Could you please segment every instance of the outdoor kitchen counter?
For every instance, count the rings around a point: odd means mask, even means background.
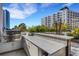
[[[29,41],[36,46],[41,49],[48,53],[50,55],[56,52],[61,49],[66,47],[68,45],[54,41],[48,40],[45,39],[47,38],[42,38],[38,36],[29,36],[23,35],[24,38]]]

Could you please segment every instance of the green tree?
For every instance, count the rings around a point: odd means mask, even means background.
[[[21,32],[25,32],[27,29],[26,30],[26,25],[24,23],[20,23],[22,24],[19,24],[18,28]]]
[[[16,25],[15,24],[14,29],[18,29],[18,26]]]
[[[36,31],[39,32],[47,32],[48,30],[48,28],[47,27],[42,25],[38,25],[37,27],[36,25]]]
[[[48,32],[55,32],[57,31],[53,28],[49,29],[48,28]]]
[[[28,28],[28,31],[31,32],[44,32],[48,31],[48,28],[44,26],[39,25],[37,26],[33,26]]]
[[[18,26],[16,25],[11,29],[18,29]]]
[[[34,26],[30,27],[28,29],[29,32],[36,32],[36,27]]]

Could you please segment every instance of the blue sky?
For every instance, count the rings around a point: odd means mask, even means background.
[[[3,9],[7,9],[10,13],[10,28],[15,27],[13,26],[17,25],[21,23],[25,23],[28,27],[29,26],[35,25],[33,26],[38,25],[42,24],[41,23],[41,18],[55,13],[56,12],[61,8],[65,6],[68,6],[70,9],[71,10],[79,12],[79,4],[71,3],[32,3],[34,4],[30,3],[16,3],[18,4],[12,3],[6,3],[4,4],[3,5]]]

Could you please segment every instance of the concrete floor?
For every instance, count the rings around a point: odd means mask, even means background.
[[[20,50],[17,50],[5,53],[0,54],[0,56],[27,56],[27,55],[23,49],[18,49]]]
[[[73,42],[71,44],[71,55],[74,56],[79,56],[79,43]]]

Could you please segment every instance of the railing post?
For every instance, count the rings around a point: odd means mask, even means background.
[[[66,51],[66,56],[70,56],[71,52],[71,40],[67,40],[67,44]]]

